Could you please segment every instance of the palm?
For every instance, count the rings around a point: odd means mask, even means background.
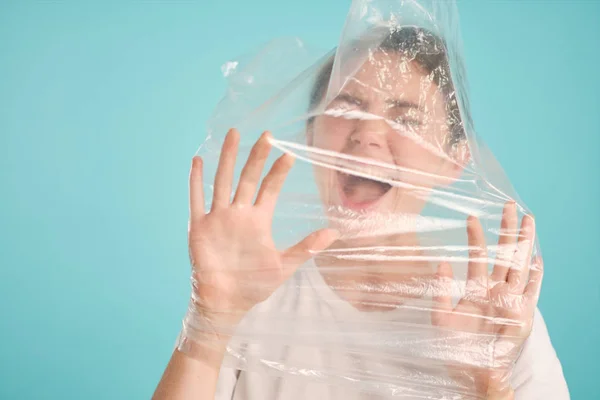
[[[437,271],[442,284],[436,300],[436,308],[432,315],[433,324],[443,329],[451,340],[457,340],[452,344],[459,348],[463,358],[470,352],[478,357],[489,353],[488,362],[468,360],[460,367],[460,362],[452,361],[450,371],[453,376],[466,379],[479,388],[494,384],[494,380],[503,381],[511,363],[516,357],[531,328],[533,316],[539,293],[542,275],[541,268],[530,268],[535,265],[541,267],[541,260],[537,260],[532,266],[530,262],[534,233],[532,217],[525,217],[518,232],[516,209],[513,203],[509,203],[505,206],[502,222],[502,231],[498,245],[498,254],[493,271],[489,275],[487,267],[488,260],[482,227],[476,218],[469,218],[468,231],[470,253],[467,279],[463,296],[453,308],[450,295],[453,274],[451,266],[447,263],[442,263]]]
[[[477,289],[466,289],[472,292],[460,299],[456,305],[450,313],[434,313],[433,318],[434,324],[448,329],[468,332],[509,334],[513,335],[521,333],[528,333],[528,319],[533,311],[529,306],[527,296],[514,294],[508,282],[494,282],[488,281],[489,288],[481,286]],[[514,326],[495,325],[490,319],[492,318],[500,318],[513,321],[518,321],[526,325]]]
[[[190,254],[195,266],[196,293],[206,306],[212,309],[249,309],[252,305],[265,299],[285,279],[281,254],[276,248],[271,236],[269,222],[265,223],[266,216],[251,209],[238,208],[219,211],[209,215],[191,227],[189,238]]]
[[[268,134],[264,134],[255,145],[242,172],[233,201],[231,199],[233,175],[239,138],[237,131],[231,130],[225,139],[215,180],[212,207],[209,213],[205,213],[201,159],[195,157],[190,178],[190,204],[189,249],[193,270],[192,279],[193,287],[192,300],[197,311],[205,317],[235,316],[232,321],[236,321],[255,304],[264,300],[293,273],[296,267],[311,256],[311,251],[320,250],[328,246],[334,239],[333,232],[326,230],[316,232],[288,250],[281,252],[277,250],[271,234],[272,218],[278,194],[293,161],[292,157],[284,155],[275,162],[257,190],[263,168],[270,149]]]

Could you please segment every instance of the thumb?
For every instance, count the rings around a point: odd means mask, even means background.
[[[452,267],[448,262],[444,261],[438,267],[436,275],[436,283],[433,287],[434,292],[433,294],[434,306],[432,316],[433,323],[437,325],[443,324],[445,320],[452,311],[452,298],[451,294],[452,290],[453,274]]]
[[[282,256],[284,269],[289,269],[294,270],[299,266],[308,260],[313,257],[314,253],[321,251],[329,247],[340,235],[338,231],[331,229],[322,229],[312,233],[295,245],[284,251]]]

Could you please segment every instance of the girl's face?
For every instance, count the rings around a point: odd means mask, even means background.
[[[353,77],[348,79],[337,95],[327,106],[323,114],[315,118],[309,129],[309,144],[318,148],[334,152],[340,155],[333,163],[344,168],[344,172],[331,168],[315,166],[315,173],[321,199],[329,209],[342,209],[371,213],[419,213],[424,206],[427,194],[434,186],[447,184],[460,175],[461,168],[448,154],[449,132],[444,94],[416,62],[408,60],[402,53],[378,51],[372,54]]]

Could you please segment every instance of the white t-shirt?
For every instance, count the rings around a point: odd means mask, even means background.
[[[434,365],[438,355],[427,356],[435,344],[430,336],[430,308],[419,307],[419,299],[397,310],[381,312],[362,312],[343,300],[326,284],[314,263],[310,261],[304,265],[266,301],[258,305],[244,318],[230,347],[233,351],[221,368],[215,400],[274,400],[317,399],[321,400],[404,399],[460,399],[460,395],[441,394],[437,397],[426,397],[425,393],[436,393],[436,388],[448,381],[442,376],[438,382],[432,377],[442,370],[440,365]],[[560,362],[552,345],[542,315],[536,310],[533,329],[513,370],[511,382],[517,400],[566,400],[570,398]],[[243,371],[237,367],[236,360],[245,365]]]

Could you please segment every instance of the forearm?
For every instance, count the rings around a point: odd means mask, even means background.
[[[205,346],[195,343],[189,345],[185,353],[177,349],[173,353],[169,362],[154,394],[153,400],[213,400],[215,396],[216,387],[221,364],[223,359],[224,352],[224,348],[211,346]]]

